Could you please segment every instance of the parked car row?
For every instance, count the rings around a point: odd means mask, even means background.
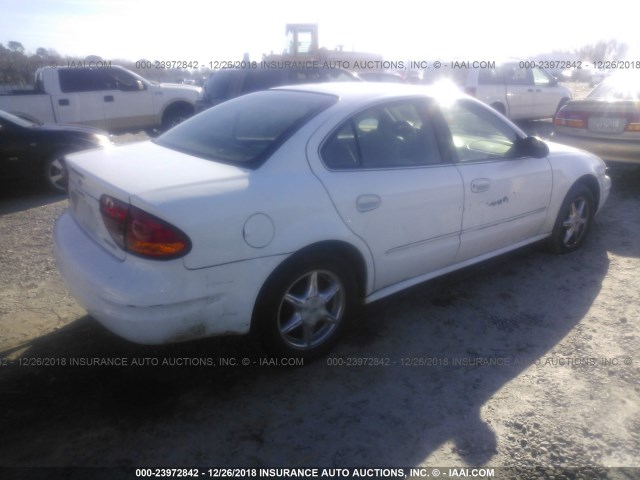
[[[204,85],[200,95],[196,102],[196,111],[201,112],[213,106],[233,98],[253,92],[280,86],[312,83],[358,81],[358,76],[346,70],[338,68],[230,68],[217,71],[210,75]]]
[[[520,68],[516,62],[507,62],[494,68],[442,69],[437,77],[452,79],[464,90],[508,117],[516,120],[553,117],[555,129],[552,140],[590,150],[610,161],[639,163],[639,135],[636,78],[630,75],[623,86],[620,74],[607,79],[583,101],[571,101],[571,93],[545,70],[538,68]],[[64,154],[104,144],[107,133],[72,127],[37,126],[32,122],[4,114],[0,121],[0,149],[3,177],[27,176],[45,179],[47,185],[57,190],[64,189],[64,171],[62,158]],[[404,83],[403,78],[392,72],[361,72],[357,74],[334,68],[280,68],[276,69],[229,69],[216,72],[209,77],[190,111],[186,107],[178,113],[178,107],[165,109],[162,122],[168,128],[187,118],[193,110],[203,111],[212,106],[241,95],[278,86],[339,81],[369,81],[393,83]],[[111,80],[113,88],[141,98],[152,88],[168,88],[164,86],[150,87],[125,69],[66,69],[42,69],[38,74],[42,85],[52,85],[54,72],[61,89],[74,97],[73,102],[89,101],[87,95],[102,94],[86,85],[107,85],[115,72],[120,80]],[[57,115],[56,122],[87,123],[82,118],[93,115],[91,108],[81,114],[82,108],[74,108],[76,118]],[[30,94],[4,96],[5,101],[42,102],[35,91]],[[116,130],[133,126],[129,120],[116,127],[115,121],[123,115],[111,115],[110,125]],[[130,109],[140,107],[139,103],[126,101],[132,119],[145,116]],[[110,108],[117,108],[114,96],[105,98],[114,98]],[[74,88],[84,96],[70,93]],[[58,103],[66,101],[61,97]]]
[[[44,67],[36,71],[33,91],[0,95],[0,109],[37,123],[58,124],[71,124],[94,127],[113,132],[145,131],[152,133],[167,129],[194,113],[194,107],[200,88],[186,85],[162,84],[151,82],[128,70],[118,66],[99,68]]]

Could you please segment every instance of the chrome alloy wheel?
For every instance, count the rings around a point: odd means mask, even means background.
[[[62,157],[54,157],[45,163],[45,181],[48,186],[54,190],[60,192],[64,192],[66,189],[66,169]]]
[[[308,350],[325,342],[334,332],[344,317],[346,302],[346,292],[343,283],[334,273],[324,270],[313,270],[296,279],[287,289],[280,303],[277,315],[278,330],[282,338],[287,345],[296,349]]]
[[[563,234],[562,239],[563,245],[569,249],[580,243],[587,231],[590,215],[590,204],[584,196],[578,196],[570,203],[569,208],[568,215],[562,223]]]

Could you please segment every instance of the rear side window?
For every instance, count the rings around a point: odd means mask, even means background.
[[[61,91],[65,93],[73,93],[108,90],[137,91],[146,89],[143,82],[126,71],[115,68],[106,68],[86,69],[80,68],[78,69],[63,69],[59,70],[59,75]]]
[[[478,77],[478,83],[482,85],[487,85],[504,84],[504,79],[501,74],[500,70],[496,69],[483,69],[485,68],[479,70]]]
[[[85,92],[103,90],[105,86],[104,80],[100,78],[99,71],[91,69],[61,69],[59,72],[59,76],[61,91],[65,93]]]
[[[291,135],[313,117],[336,102],[337,98],[327,94],[286,91],[263,91],[235,98],[210,109],[199,115],[180,124],[154,140],[159,145],[209,160],[238,165],[249,168],[257,168]]]
[[[420,101],[405,101],[387,104],[368,109],[352,117],[328,138],[321,149],[321,156],[326,166],[331,169],[347,169],[362,168],[366,169],[389,168],[402,168],[438,164],[442,161],[434,130],[428,114],[426,104]]]

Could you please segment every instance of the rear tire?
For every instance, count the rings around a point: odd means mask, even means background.
[[[335,258],[325,255],[312,255],[294,260],[285,265],[268,280],[260,295],[253,314],[253,332],[269,354],[281,357],[291,357],[311,360],[321,357],[334,347],[353,313],[357,302],[357,285],[354,273],[348,265]]]
[[[577,184],[570,189],[560,209],[554,226],[553,231],[548,243],[551,251],[557,254],[564,254],[572,252],[580,248],[584,243],[588,235],[592,222],[595,210],[594,207],[595,204],[593,195],[590,189],[581,184]]]

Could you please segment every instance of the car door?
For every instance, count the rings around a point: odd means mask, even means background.
[[[103,84],[98,69],[80,68],[64,68],[58,70],[59,80],[61,93],[52,94],[52,100],[58,124],[76,124],[90,126],[103,129],[107,128],[105,116]]]
[[[325,187],[343,221],[353,233],[366,242],[372,254],[375,267],[374,291],[444,267],[454,262],[459,245],[459,236],[463,203],[463,192],[460,174],[452,164],[443,162],[430,117],[430,106],[422,100],[412,100],[384,103],[357,113],[343,122],[329,134],[325,133],[319,149],[320,159],[310,162],[313,170]],[[311,159],[318,157],[318,143],[311,141],[308,148],[308,154]]]
[[[563,96],[563,94],[558,87],[557,81],[549,73],[542,69],[535,67],[532,71],[535,89],[535,110],[537,118],[553,117]]]
[[[502,71],[505,81],[509,118],[517,120],[524,119],[536,118],[537,114],[535,109],[536,95],[532,71],[529,69],[520,68],[516,63],[509,63],[502,66]]]
[[[140,78],[123,69],[117,68],[107,68],[96,71],[100,75],[104,89],[102,93],[107,129],[111,131],[126,130],[149,127],[157,124],[154,108],[154,91]],[[159,91],[157,95],[163,95]]]
[[[551,195],[552,175],[550,164],[546,158],[533,158],[515,153],[520,135],[514,128],[488,108],[474,101],[462,99],[441,108],[450,131],[457,161],[456,166],[462,177],[464,185],[464,211],[462,219],[461,240],[457,261],[463,261],[505,248],[534,237],[540,233],[546,218]]]

